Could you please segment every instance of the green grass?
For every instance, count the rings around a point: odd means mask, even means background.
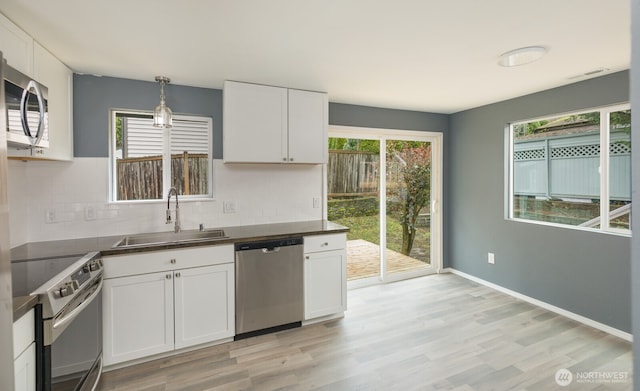
[[[348,240],[362,239],[375,244],[379,245],[380,230],[379,229],[379,217],[377,215],[373,216],[347,217],[333,220],[334,222],[349,227],[350,231],[347,235]],[[419,260],[428,261],[429,257],[430,239],[430,231],[429,227],[420,227],[417,233],[412,251],[411,256]],[[401,252],[402,240],[402,226],[399,221],[388,215],[387,220],[387,248],[397,252]]]

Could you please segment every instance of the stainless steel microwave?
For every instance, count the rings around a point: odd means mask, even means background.
[[[35,147],[44,148],[49,148],[48,129],[48,88],[28,76],[7,65],[4,74],[5,98],[7,114],[7,143],[9,147],[18,148],[31,148]]]

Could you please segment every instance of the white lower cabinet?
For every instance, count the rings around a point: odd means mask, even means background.
[[[36,391],[36,373],[35,342],[30,344],[28,348],[14,360],[14,391]]]
[[[14,322],[13,328],[14,344],[14,391],[36,391],[36,363],[34,310],[33,309]]]
[[[305,320],[317,318],[344,312],[347,308],[346,269],[346,234],[324,235],[305,237],[304,252]]]
[[[181,270],[174,273],[175,333],[175,348],[177,349],[226,338],[233,336],[235,332],[235,302],[234,298],[235,292],[234,263],[213,266]]]
[[[222,257],[220,248],[215,248],[214,253],[209,253],[201,248],[197,249],[175,250],[102,258],[105,265],[105,277],[103,293],[103,359],[106,366],[232,337],[235,331],[234,293],[235,289],[234,265],[233,260],[233,246],[227,246]],[[208,258],[215,265],[180,268],[126,276],[127,262],[138,262],[130,269],[140,273],[140,263],[153,270],[152,258],[157,259],[157,266],[168,264],[176,266],[183,264],[203,263],[203,258],[193,259],[194,255]],[[119,277],[109,278],[111,274]]]
[[[171,272],[153,273],[105,280],[103,288],[103,354],[104,364],[108,365],[174,350],[173,309],[173,281]]]

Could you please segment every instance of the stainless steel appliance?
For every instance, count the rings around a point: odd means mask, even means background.
[[[7,143],[9,147],[18,148],[31,148],[36,147],[49,148],[48,131],[48,88],[28,76],[7,65],[4,74],[4,94],[7,117]]]
[[[12,288],[9,231],[9,212],[7,186],[8,182],[8,172],[6,132],[0,131],[0,288],[0,333],[0,354],[0,378],[4,387],[9,390],[14,390],[14,373],[13,350],[6,347],[13,346],[13,304]],[[0,130],[6,128],[6,112],[4,88],[4,83],[0,83]],[[6,67],[6,61],[0,51],[0,77],[3,77],[3,72]]]
[[[236,340],[256,335],[293,327],[300,326],[304,315],[303,298],[303,238],[289,238],[287,239],[237,244],[235,248],[236,252]]]
[[[102,263],[98,253],[93,252],[81,257],[51,258],[12,262],[13,292],[15,296],[30,294],[37,296],[40,304],[36,307],[36,345],[37,377],[36,382],[38,390],[73,391],[96,389],[102,370],[102,300],[101,296],[103,280]]]

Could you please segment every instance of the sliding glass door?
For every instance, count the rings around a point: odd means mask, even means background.
[[[431,175],[433,164],[431,155],[432,143],[428,141],[416,141],[396,139],[386,139],[386,182],[386,254],[385,258],[386,276],[401,275],[405,273],[418,273],[429,270],[431,266],[431,192],[432,188]]]
[[[329,153],[329,163],[327,169],[328,219],[350,227],[347,246],[347,261],[349,286],[357,286],[412,277],[435,272],[440,267],[441,229],[440,199],[441,193],[441,133],[415,132],[339,127],[330,128]]]

